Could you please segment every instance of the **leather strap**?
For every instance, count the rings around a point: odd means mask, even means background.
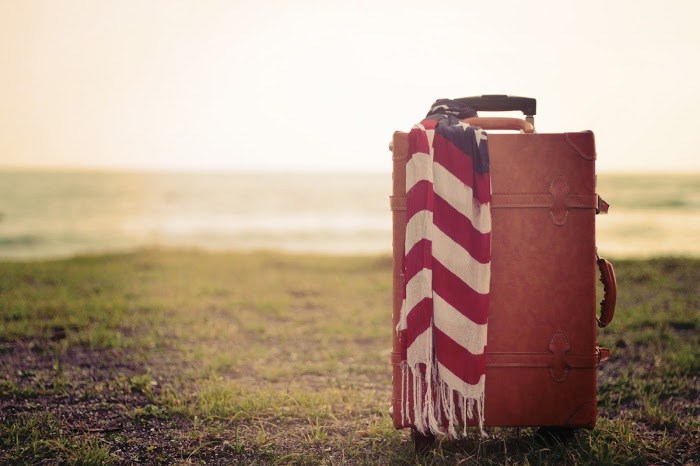
[[[552,208],[554,203],[552,194],[492,194],[491,208],[499,209],[508,208]],[[594,209],[598,209],[598,196],[593,193],[591,194],[568,194],[564,200],[566,207],[571,208],[579,208],[584,209],[589,208]],[[398,211],[406,210],[406,196],[391,196],[390,199],[391,210]]]
[[[596,357],[599,364],[604,362],[608,360],[610,356],[611,353],[609,349],[605,347],[596,346]]]
[[[553,198],[552,194],[540,193],[542,194],[492,194],[491,208],[551,208],[553,205]],[[567,207],[572,208],[586,208],[597,209],[598,205],[598,196],[594,193],[589,194],[568,194],[564,201]]]
[[[486,352],[486,367],[541,368],[549,368],[552,366],[553,352],[504,352],[498,353]],[[566,364],[569,368],[576,369],[584,369],[597,367],[597,363],[593,354],[581,354],[566,352]]]
[[[394,211],[405,211],[407,208],[407,204],[406,197],[404,196],[390,196],[390,202],[391,210]]]
[[[523,119],[502,117],[473,117],[461,120],[470,125],[479,127],[485,130],[510,130],[521,131],[525,133],[534,133],[534,126],[529,122]]]

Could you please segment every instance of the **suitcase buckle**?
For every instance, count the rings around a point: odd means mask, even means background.
[[[598,196],[598,201],[596,210],[596,214],[607,214],[609,209],[609,205],[599,194]]]

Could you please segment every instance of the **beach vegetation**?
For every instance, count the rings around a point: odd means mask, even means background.
[[[200,251],[147,249],[129,253],[83,256],[70,259],[1,263],[0,273],[0,464],[338,464],[572,464],[691,464],[698,462],[700,343],[700,260],[681,257],[615,261],[619,292],[615,320],[598,334],[599,343],[611,349],[612,357],[599,368],[599,420],[594,430],[581,430],[568,437],[546,435],[534,428],[488,428],[489,439],[480,438],[477,431],[459,441],[439,437],[431,450],[416,456],[408,431],[395,431],[389,415],[391,392],[391,258],[384,256],[336,256],[284,254],[275,252],[209,253]]]

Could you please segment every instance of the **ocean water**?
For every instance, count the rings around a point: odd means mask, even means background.
[[[391,189],[391,174],[149,173],[74,172],[0,172],[0,260],[65,257],[77,254],[129,250],[140,247],[163,246],[192,247],[210,250],[276,250],[350,254],[391,253],[391,216],[388,199]],[[598,177],[599,192],[611,205],[610,214],[597,217],[597,241],[601,254],[613,257],[645,257],[661,255],[700,255],[700,175],[602,175]]]

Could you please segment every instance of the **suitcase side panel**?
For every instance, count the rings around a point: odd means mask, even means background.
[[[583,157],[566,142],[566,135],[489,135],[493,197],[528,194],[530,203],[551,207],[509,206],[493,205],[491,306],[489,317],[489,336],[487,353],[492,359],[487,372],[486,395],[486,419],[488,424],[506,426],[551,426],[578,425],[592,427],[596,416],[595,307],[595,171],[593,158]],[[593,133],[578,133],[583,135],[590,153],[593,147]]]

